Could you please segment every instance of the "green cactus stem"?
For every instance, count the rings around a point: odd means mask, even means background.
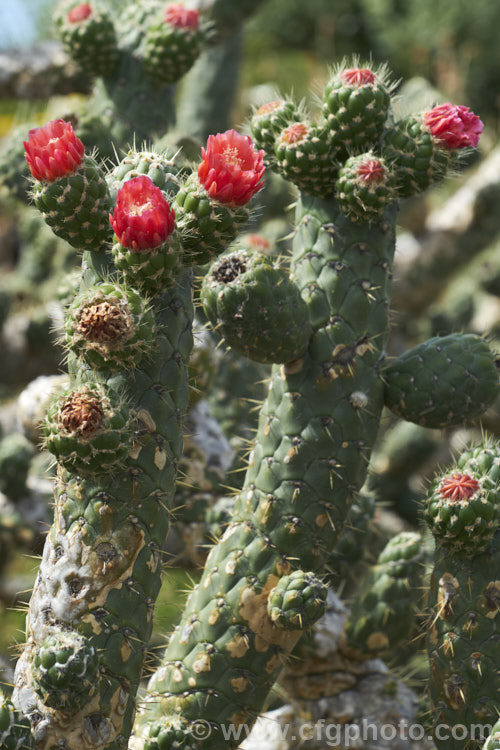
[[[94,76],[108,76],[112,74],[118,62],[118,41],[112,17],[104,8],[88,3],[79,3],[74,0],[65,1],[59,8],[55,15],[55,22],[64,47],[67,52],[82,69]]]
[[[404,353],[395,361],[390,363],[383,373],[386,385],[384,398],[387,406],[403,419],[431,428],[445,427],[478,417],[497,396],[500,389],[499,371],[496,362],[496,356],[483,338],[472,334],[452,334],[448,336],[432,338]]]
[[[0,442],[0,491],[7,495],[11,500],[17,500],[27,493],[26,481],[28,474],[30,465],[35,453],[34,446],[20,433],[14,433],[3,438]]]
[[[443,533],[446,517],[443,511],[437,523],[431,525],[436,541],[436,552],[429,596],[429,623],[427,645],[431,669],[430,692],[434,724],[451,728],[459,724],[466,729],[455,736],[449,731],[447,739],[442,739],[443,731],[436,732],[435,741],[438,749],[457,750],[467,747],[479,747],[480,738],[471,736],[472,725],[492,726],[497,720],[498,691],[500,687],[498,672],[497,628],[496,621],[500,607],[500,535],[497,518],[495,527],[486,539],[482,532],[483,524],[477,511],[476,493],[470,494],[473,482],[494,481],[498,492],[500,473],[499,450],[496,443],[485,443],[463,453],[454,468],[437,481],[446,489],[454,484],[455,494],[462,496],[455,503],[461,506],[460,510],[448,514],[449,534]],[[474,514],[479,521],[464,528],[471,543],[462,544],[463,531],[461,535],[457,530],[466,509],[465,495],[469,495],[470,505],[476,505]],[[429,509],[435,502],[435,492],[431,490],[428,500]],[[476,547],[473,542],[475,525],[478,530]],[[456,537],[456,544],[452,543],[451,535]]]
[[[379,556],[377,563],[369,572],[351,604],[351,609],[343,634],[342,650],[352,657],[359,658],[368,658],[389,652],[410,637],[415,623],[415,615],[422,595],[425,551],[421,535],[414,532],[403,532],[390,540]]]
[[[172,637],[163,666],[150,681],[151,700],[141,721],[149,722],[152,730],[146,748],[169,746],[180,709],[186,730],[199,717],[209,721],[213,729],[208,747],[226,746],[218,729],[220,723],[245,721],[256,716],[278,673],[284,656],[291,650],[301,632],[278,631],[267,616],[267,597],[282,576],[298,569],[320,571],[342,528],[350,503],[366,472],[366,456],[375,437],[382,400],[382,385],[376,370],[387,331],[388,272],[394,244],[393,213],[370,227],[353,225],[344,218],[334,202],[324,202],[303,196],[298,208],[292,274],[313,314],[314,332],[307,352],[292,366],[274,366],[268,397],[262,409],[258,433],[244,488],[237,501],[233,521],[208,559],[203,580],[191,595],[183,621]],[[356,274],[372,278],[371,304],[357,304],[340,286],[349,283],[358,302]],[[334,426],[340,419],[343,424],[342,435]]]
[[[205,313],[217,332],[232,348],[257,362],[270,363],[287,362],[297,359],[305,352],[312,332],[307,307],[302,299],[296,286],[290,279],[286,271],[273,264],[267,256],[241,251],[235,251],[223,256],[212,265],[204,279],[201,295]]]

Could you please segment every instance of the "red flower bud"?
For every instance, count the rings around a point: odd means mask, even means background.
[[[371,157],[361,162],[357,168],[356,172],[365,183],[377,183],[383,181],[386,175],[386,169],[381,161],[375,158]]]
[[[291,144],[299,142],[304,139],[307,135],[309,131],[308,126],[304,123],[298,122],[300,123],[294,123],[283,130],[280,137],[280,142]]]
[[[177,28],[196,30],[199,26],[199,14],[198,10],[192,10],[186,9],[182,3],[173,3],[166,7],[164,17],[166,22]]]
[[[28,142],[24,142],[25,150],[25,157],[32,174],[37,180],[50,182],[76,171],[83,159],[84,153],[84,146],[80,139],[76,136],[70,123],[60,119],[48,123],[43,127],[29,130]]]
[[[447,149],[458,149],[470,146],[476,147],[484,126],[480,118],[471,111],[468,107],[447,103],[436,107],[424,114],[424,121],[433,136],[442,142]]]
[[[71,23],[78,23],[87,19],[92,13],[92,9],[89,3],[83,3],[72,8],[69,12],[67,16],[67,20]]]
[[[479,484],[477,480],[469,475],[455,472],[449,476],[444,478],[440,484],[439,489],[441,496],[453,501],[468,500],[479,488]]]
[[[110,222],[116,236],[121,244],[134,252],[156,248],[164,243],[175,227],[175,214],[164,197],[160,189],[154,185],[151,179],[146,176],[140,176],[127,181],[118,192],[116,204],[113,214],[110,218]]]
[[[368,84],[372,84],[375,82],[376,78],[375,74],[370,69],[364,68],[352,68],[344,70],[341,74],[341,80],[351,86],[360,86]]]
[[[265,170],[263,162],[263,150],[255,151],[251,137],[242,135],[233,130],[229,130],[224,133],[209,136],[206,149],[202,148],[202,161],[198,168],[198,179],[211,197],[222,203],[244,205],[263,187],[262,177]]]

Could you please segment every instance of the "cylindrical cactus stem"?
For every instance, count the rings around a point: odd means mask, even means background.
[[[140,300],[140,293],[126,290],[112,265],[110,252],[85,252],[82,291],[77,307],[70,309],[66,326],[73,338],[74,352],[69,356],[70,387],[49,410],[46,424],[47,444],[61,462],[55,493],[55,522],[48,535],[28,614],[26,645],[16,668],[15,707],[32,720],[32,734],[39,750],[62,744],[69,750],[124,747],[131,730],[143,660],[152,627],[152,610],[161,582],[161,549],[170,523],[166,509],[172,506],[177,463],[182,449],[182,422],[188,400],[188,360],[192,344],[191,272],[177,265],[168,285],[148,286],[150,301]],[[157,204],[156,188],[148,176],[139,179],[149,181],[149,190],[137,194],[130,222],[122,213],[118,230],[123,245],[140,244],[141,254],[147,254],[148,238],[152,254],[165,227],[171,231],[170,209]],[[152,329],[145,334],[145,347],[137,339],[137,329],[149,321]],[[105,347],[113,340],[112,355]],[[122,352],[124,366],[116,366]],[[96,358],[96,339],[101,345]]]
[[[487,442],[462,453],[456,465],[445,474],[437,478],[431,488],[427,502],[427,520],[436,539],[436,554],[429,596],[429,621],[427,645],[431,669],[430,691],[434,726],[440,729],[434,733],[437,750],[461,750],[466,747],[479,746],[484,737],[471,735],[479,727],[492,726],[498,719],[499,664],[497,619],[500,606],[500,534],[498,523],[500,480],[500,452],[498,444]],[[459,725],[460,732],[453,731]]]
[[[34,746],[32,742],[30,726],[26,718],[22,717],[16,709],[9,698],[0,689],[0,747],[4,750],[31,750]]]
[[[422,597],[425,551],[422,536],[414,532],[402,532],[390,540],[379,556],[377,563],[368,573],[354,599],[344,631],[341,649],[353,658],[368,658],[382,655],[390,651],[410,637],[411,633],[415,626],[415,617],[419,603]]]
[[[55,15],[55,21],[64,46],[69,55],[87,72],[94,76],[104,75],[111,76],[116,66],[119,58],[117,36],[112,17],[98,2],[70,2],[66,1],[60,5]]]
[[[170,747],[176,732],[194,730],[199,719],[209,722],[211,737],[202,744],[209,749],[227,747],[220,724],[252,722],[259,713],[285,659],[302,632],[276,628],[266,611],[269,595],[281,578],[298,569],[321,571],[341,530],[351,503],[365,476],[368,456],[377,432],[384,389],[377,371],[387,333],[387,311],[394,238],[395,210],[391,208],[377,223],[349,223],[334,201],[320,201],[304,195],[297,206],[297,226],[290,272],[309,308],[314,331],[304,355],[290,365],[274,366],[243,490],[238,498],[232,523],[210,554],[202,580],[190,596],[182,622],[172,636],[163,664],[150,682],[146,709],[140,720],[147,749]]]

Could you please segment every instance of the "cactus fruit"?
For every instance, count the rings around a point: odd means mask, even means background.
[[[348,67],[345,63],[333,71],[323,93],[323,115],[328,124],[331,140],[336,146],[351,154],[363,152],[376,145],[382,133],[391,103],[391,85],[387,80],[387,73],[384,68],[374,69],[370,66],[362,67]]]
[[[175,228],[175,214],[162,192],[146,175],[130,179],[118,190],[115,207],[111,221],[116,238],[112,249],[115,265],[124,275],[128,282],[142,291],[146,292],[171,285],[180,266],[181,258],[179,238]]]
[[[202,148],[202,159],[197,172],[177,193],[175,208],[178,229],[181,235],[184,252],[184,263],[201,265],[222,252],[235,237],[238,231],[248,219],[249,215],[246,205],[253,195],[263,187],[262,178],[264,173],[263,152],[254,150],[251,139],[232,130],[209,136],[206,148]]]
[[[344,214],[354,221],[375,219],[394,199],[396,192],[395,182],[389,166],[380,158],[369,152],[349,158],[339,172],[336,184],[336,194],[339,205]]]
[[[136,177],[145,176],[150,178],[154,185],[168,195],[176,193],[179,188],[179,180],[181,169],[177,159],[177,155],[170,156],[167,150],[160,153],[153,151],[139,151],[129,150],[122,159],[107,176],[107,180],[112,200],[116,203],[116,196],[119,189],[123,187],[125,182]]]
[[[34,178],[33,195],[35,204],[56,235],[64,239],[72,246],[98,250],[111,239],[108,217],[110,206],[110,199],[106,182],[96,162],[90,156],[85,156],[83,143],[76,136],[70,123],[63,120],[55,120],[40,128],[30,130],[28,140],[24,143],[28,165]]]
[[[35,453],[35,449],[31,442],[20,433],[14,433],[3,438],[0,442],[0,490],[12,500],[17,500],[27,493],[26,482],[30,465]]]
[[[56,456],[57,460],[69,470],[89,475],[114,473],[122,466],[132,446],[135,429],[134,421],[124,400],[113,390],[97,384],[92,385],[88,384],[56,397],[49,407],[44,425],[47,449]]]
[[[480,415],[498,395],[500,386],[496,357],[484,339],[474,334],[452,334],[447,336],[432,338],[406,352],[384,370],[385,390],[384,403],[395,413],[404,419],[426,427],[445,427],[473,419]]]
[[[482,446],[462,453],[453,470],[436,478],[429,488],[425,510],[425,518],[439,544],[444,548],[449,549],[456,555],[474,555],[486,550],[490,545],[499,525],[500,517],[500,466],[498,452],[494,447]]]
[[[410,116],[396,123],[386,130],[384,137],[384,151],[393,166],[400,195],[407,196],[423,191],[433,183],[442,179],[446,172],[456,160],[456,152],[465,147],[476,147],[483,127],[481,120],[466,107],[452,105],[448,103],[416,116]]]
[[[376,564],[368,573],[351,605],[351,611],[345,626],[342,649],[348,654],[357,658],[368,658],[388,652],[409,637],[414,626],[415,614],[422,592],[425,552],[421,535],[413,532],[402,532],[391,539],[380,554]]]
[[[306,121],[294,122],[281,131],[275,142],[275,164],[278,171],[284,178],[293,182],[299,189],[316,196],[321,197],[332,193],[334,188],[337,175],[335,158],[337,151],[323,131],[316,125]]]
[[[118,53],[117,38],[112,18],[106,10],[94,3],[78,3],[73,0],[69,3],[65,2],[55,14],[55,20],[58,31],[64,46],[69,55],[86,71],[94,76],[111,75],[118,64]]]
[[[267,256],[240,251],[235,251],[223,256],[213,263],[204,279],[201,296],[205,313],[216,330],[232,348],[257,362],[269,363],[286,362],[297,359],[305,352],[312,332],[308,310],[295,285],[289,278],[285,270],[273,265]]]
[[[179,80],[192,66],[200,53],[204,36],[200,28],[200,21],[199,12],[195,9],[186,9],[182,3],[171,3],[165,7],[157,20],[150,25],[145,35],[143,61],[145,70],[152,80],[160,84],[171,84]]]
[[[267,611],[270,619],[277,627],[289,630],[299,629],[303,630],[312,626],[326,611],[326,598],[328,587],[323,583],[312,573],[305,573],[301,570],[295,570],[289,575],[281,577],[277,584],[270,592],[267,603]]]
[[[273,164],[275,160],[275,143],[276,139],[280,133],[294,122],[299,122],[302,118],[302,113],[293,100],[289,99],[277,99],[266,103],[259,107],[254,113],[250,124],[252,136],[256,145],[264,151],[266,156],[266,163]]]
[[[438,749],[451,747],[455,750],[472,746],[478,738],[471,735],[474,726],[493,725],[497,719],[497,704],[499,688],[496,616],[500,607],[500,533],[498,529],[498,492],[500,476],[500,455],[498,443],[485,442],[462,453],[454,467],[432,484],[427,502],[432,530],[436,540],[436,552],[429,596],[430,611],[427,644],[431,670],[430,691],[435,725],[442,725],[434,737]],[[495,522],[484,534],[485,524],[478,506],[476,485],[485,483],[485,492],[492,483],[496,489],[495,497],[485,498],[485,514],[496,501],[497,513]],[[448,495],[447,502],[451,512],[440,514],[438,522],[433,524],[432,509],[436,499],[436,483]],[[452,744],[442,739],[442,726],[453,727],[458,724],[465,730],[454,738]],[[467,518],[467,499],[475,507]],[[451,509],[452,504],[461,506],[459,511]]]
[[[71,631],[60,631],[45,639],[41,644],[34,658],[33,678],[36,691],[45,705],[65,713],[74,714],[87,704],[98,687],[99,675],[99,661],[95,648],[87,642],[85,638]]]
[[[0,688],[0,747],[4,750],[30,750],[33,746],[31,739],[30,725],[27,719],[23,718]]]
[[[97,368],[107,368],[115,371],[124,368],[137,366],[153,345],[155,334],[155,319],[150,305],[134,290],[117,284],[103,283],[98,286],[87,289],[76,297],[66,311],[65,326],[66,344],[77,356],[81,356],[90,366]]]

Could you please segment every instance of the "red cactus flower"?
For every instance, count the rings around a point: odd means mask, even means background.
[[[375,74],[370,69],[364,68],[352,68],[344,70],[341,74],[341,80],[351,86],[360,86],[368,84],[372,84],[375,82],[376,78]]]
[[[255,151],[251,137],[242,135],[233,130],[229,130],[224,133],[209,136],[206,149],[202,148],[202,161],[198,168],[198,179],[211,197],[222,203],[245,205],[263,186],[262,177],[265,170],[263,162],[263,150]]]
[[[164,197],[160,189],[154,185],[151,179],[146,176],[140,176],[127,181],[118,192],[116,204],[113,214],[110,218],[110,222],[116,236],[121,244],[133,252],[139,252],[152,249],[162,245],[173,231],[175,226],[175,214]]]
[[[182,3],[173,3],[166,7],[164,17],[166,22],[177,28],[196,30],[199,26],[199,14],[198,10],[192,10],[186,9]]]
[[[458,149],[470,146],[476,147],[484,126],[480,118],[467,107],[446,103],[424,113],[424,121],[433,136],[442,142],[447,149]]]
[[[382,162],[375,158],[367,158],[357,168],[356,172],[360,177],[363,182],[370,183],[377,183],[383,181],[386,174],[386,170]]]
[[[440,485],[440,492],[441,496],[456,502],[469,499],[479,488],[479,484],[477,480],[469,475],[458,472],[455,472],[449,476],[444,478]]]
[[[24,142],[26,160],[32,174],[37,180],[50,182],[76,171],[83,159],[84,153],[84,145],[74,132],[71,123],[58,119],[50,122],[40,128],[36,128],[29,131],[28,141]]]
[[[280,137],[280,141],[283,143],[293,144],[302,141],[307,135],[309,131],[307,124],[300,122],[298,123],[294,123],[283,130]]]
[[[67,16],[67,20],[71,23],[78,23],[87,19],[92,13],[92,9],[89,3],[83,3],[72,8],[69,12]]]

